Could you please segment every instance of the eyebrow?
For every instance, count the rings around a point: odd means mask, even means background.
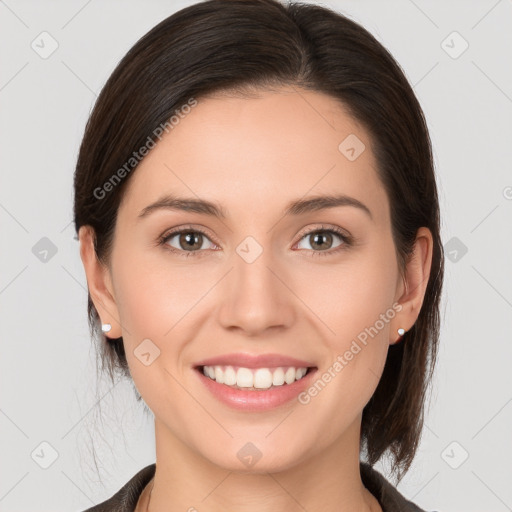
[[[220,204],[202,199],[179,197],[168,194],[147,206],[139,213],[138,218],[143,218],[155,211],[163,209],[192,212],[215,217],[220,219],[224,219],[228,217],[226,210]],[[287,215],[299,216],[310,212],[337,207],[348,206],[357,208],[364,212],[373,220],[372,214],[369,208],[360,201],[352,197],[343,195],[324,195],[295,200],[288,204],[283,213]]]

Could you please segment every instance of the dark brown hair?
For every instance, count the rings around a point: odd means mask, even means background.
[[[413,460],[422,431],[425,397],[436,361],[439,333],[439,307],[443,276],[444,259],[440,233],[439,208],[430,140],[422,110],[400,67],[388,52],[367,30],[346,17],[324,7],[298,3],[281,4],[276,0],[208,0],[182,9],[161,22],[141,38],[120,62],[102,89],[88,122],[79,152],[74,181],[74,217],[76,233],[83,224],[94,227],[96,255],[102,263],[108,265],[119,204],[126,185],[136,166],[104,194],[96,192],[113,177],[148,140],[155,140],[155,130],[168,122],[176,110],[193,98],[198,99],[219,91],[240,94],[286,85],[324,93],[340,101],[369,132],[378,165],[378,174],[389,198],[393,237],[402,276],[419,227],[429,227],[433,237],[433,259],[424,301],[417,321],[400,342],[390,347],[383,375],[374,394],[364,409],[361,430],[361,447],[372,465],[386,453],[392,456],[392,467],[400,480]],[[98,315],[89,295],[88,309],[91,334],[96,337],[103,371],[129,376],[122,338],[107,340],[101,332]]]

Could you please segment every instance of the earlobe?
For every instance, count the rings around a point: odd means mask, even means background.
[[[397,332],[399,328],[404,330],[404,333],[412,328],[420,313],[429,279],[432,260],[433,244],[433,240],[432,235],[429,229],[425,227],[421,227],[417,232],[416,239],[413,251],[407,263],[404,278],[405,290],[402,295],[398,300],[402,307],[400,314],[395,317],[395,323],[392,327],[392,332]],[[399,342],[404,335],[398,332],[399,338],[389,342],[392,344]]]
[[[94,245],[95,236],[94,229],[90,226],[82,226],[79,230],[78,237],[80,244],[80,256],[85,270],[88,288],[90,295],[102,323],[102,330],[106,336],[108,331],[108,337],[114,339],[122,336],[118,311],[112,287],[109,269],[98,260]],[[106,327],[109,324],[110,328]]]
[[[390,342],[391,345],[394,345],[400,342],[402,339],[406,331],[402,328],[399,328],[397,329],[398,337],[395,341]]]

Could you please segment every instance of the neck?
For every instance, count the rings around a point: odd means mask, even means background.
[[[152,485],[151,499],[149,505],[149,512],[169,512],[198,511],[219,512],[227,510],[236,510],[240,512],[305,512],[355,512],[382,512],[380,505],[362,483],[359,466],[359,435],[360,423],[355,422],[334,445],[309,457],[304,457],[298,464],[276,472],[255,472],[257,464],[252,472],[240,472],[219,467],[184,444],[156,419],[155,424],[156,458],[156,470]]]

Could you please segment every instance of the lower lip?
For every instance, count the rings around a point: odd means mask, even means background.
[[[309,386],[313,377],[317,370],[316,368],[312,368],[303,378],[291,384],[285,384],[264,390],[244,390],[221,384],[203,374],[201,369],[196,369],[200,379],[212,394],[223,403],[235,409],[247,411],[266,411],[280,406],[294,399]]]

